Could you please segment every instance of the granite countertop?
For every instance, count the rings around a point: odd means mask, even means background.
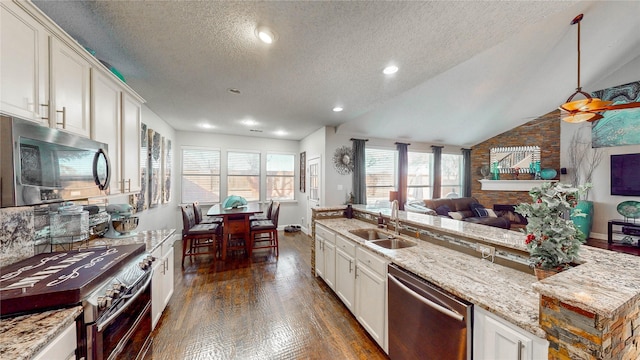
[[[82,313],[82,307],[78,306],[73,308],[50,311],[4,319],[0,320],[0,359],[29,359],[42,349],[68,326]],[[175,229],[142,231],[133,236],[119,239],[99,238],[90,241],[87,246],[116,246],[134,244],[146,244],[146,252],[152,252],[175,234]]]
[[[421,240],[401,235],[401,237],[418,244],[413,247],[393,250],[376,246],[348,231],[363,228],[376,228],[373,224],[351,219],[333,219],[317,220],[318,224],[325,225],[343,236],[386,258],[392,262],[414,273],[457,296],[485,309],[530,332],[541,338],[545,338],[546,334],[540,327],[538,321],[538,313],[539,302],[538,295],[531,286],[537,281],[533,274],[528,274]]]
[[[114,239],[110,238],[97,238],[88,242],[88,247],[109,245],[107,246],[115,246],[135,244],[146,244],[146,251],[150,253],[156,249],[168,238],[174,235],[176,231],[175,229],[163,229],[161,230],[157,230],[141,231],[132,236]]]
[[[476,304],[537,335],[542,335],[538,323],[539,294],[557,299],[564,303],[581,308],[603,317],[612,318],[629,306],[640,302],[640,257],[586,246],[582,246],[580,252],[580,265],[538,282],[534,276],[419,240],[411,239],[418,242],[418,246],[406,249],[390,250],[368,244],[364,244],[394,262],[422,276],[449,291]],[[399,218],[402,224],[434,229],[443,233],[471,238],[518,250],[527,251],[524,233],[440,217],[400,211]],[[390,215],[390,208],[383,209],[362,205],[353,205],[354,209],[373,215]],[[371,227],[371,224],[355,220],[333,219],[317,221],[324,224],[335,220],[334,225],[339,227],[341,220]],[[338,228],[339,232],[354,241],[363,242],[360,238]]]
[[[17,360],[26,359],[30,359],[43,349],[70,325],[75,322],[75,319],[81,314],[83,309],[80,305],[72,308],[48,311],[40,313],[15,317],[0,320],[0,358]]]

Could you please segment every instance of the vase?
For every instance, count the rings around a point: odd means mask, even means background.
[[[571,210],[571,219],[578,229],[585,235],[585,239],[589,237],[593,222],[594,207],[592,201],[584,200],[579,200],[577,206]],[[574,216],[574,212],[578,209],[584,214],[587,216]]]
[[[554,275],[560,272],[560,270],[554,269],[547,269],[537,268],[538,267],[534,268],[534,272],[538,280],[542,280],[546,278]]]

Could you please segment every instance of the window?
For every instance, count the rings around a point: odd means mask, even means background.
[[[211,149],[186,148],[182,148],[182,168],[181,203],[190,203],[197,201],[204,203],[215,203],[220,202],[220,151]]]
[[[442,154],[441,159],[441,170],[442,174],[441,183],[441,197],[457,197],[461,196],[462,174],[462,155],[450,154]]]
[[[267,154],[266,159],[266,200],[294,200],[295,188],[295,155],[291,154]]]
[[[365,148],[365,154],[366,188],[367,204],[383,206],[388,206],[389,202],[389,192],[395,190],[397,175],[397,150],[391,150],[377,149]]]
[[[227,191],[228,195],[236,195],[244,197],[248,201],[256,201],[260,200],[260,153],[248,152],[237,152],[229,151],[227,154],[228,165],[227,184]]]
[[[424,152],[408,152],[407,200],[416,200],[431,199],[432,195],[431,185],[432,183],[431,174],[431,170],[433,154]]]

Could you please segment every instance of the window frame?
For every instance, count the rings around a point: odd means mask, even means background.
[[[296,174],[297,154],[288,152],[267,151],[265,154],[265,169],[264,173],[265,175],[265,179],[264,183],[265,187],[264,201],[268,202],[272,200],[282,202],[292,201],[296,201]],[[292,166],[293,170],[292,175],[269,175],[268,163],[268,159],[270,155],[277,155],[281,156],[283,155],[292,157]],[[290,178],[292,186],[292,198],[278,198],[278,199],[269,197],[269,178]]]
[[[262,199],[262,152],[255,150],[249,150],[227,149],[226,152],[226,196],[234,195],[231,192],[230,179],[236,177],[236,178],[245,177],[253,177],[257,178],[257,199],[253,199],[246,197],[247,202],[260,202]],[[231,153],[250,154],[258,154],[257,171],[257,175],[230,175],[229,157]]]
[[[433,153],[429,151],[408,151],[408,157],[410,157],[412,153],[426,154],[428,157],[428,165],[427,163],[428,171],[428,184],[420,184],[410,185],[409,180],[410,174],[407,174],[407,201],[410,193],[410,189],[426,189],[422,192],[426,192],[421,199],[415,199],[418,200],[431,199],[433,192]],[[410,166],[408,163],[408,168]]]
[[[365,181],[367,196],[367,205],[374,205],[375,203],[370,200],[374,199],[369,196],[369,188],[390,188],[390,191],[396,191],[398,187],[398,153],[397,149],[381,147],[365,147]],[[394,156],[392,161],[394,166],[392,166],[393,172],[391,177],[392,179],[392,185],[380,185],[370,186],[368,181],[369,175],[367,168],[367,150],[383,151],[392,152]],[[386,198],[375,198],[375,201],[384,203],[389,201],[388,194]]]
[[[222,201],[222,150],[219,148],[215,148],[192,146],[181,146],[180,153],[181,167],[180,172],[181,182],[180,201],[182,204],[191,203],[198,201],[202,204],[214,204]],[[190,176],[216,178],[218,178],[218,186],[217,190],[218,196],[218,201],[212,200],[212,201],[200,199],[191,200],[185,201],[184,187],[186,182],[185,178]],[[206,151],[214,153],[217,152],[218,156],[218,173],[200,174],[185,174],[185,160],[184,156],[185,152],[190,150],[201,151]]]

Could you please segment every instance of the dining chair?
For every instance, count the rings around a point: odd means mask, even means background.
[[[273,207],[273,200],[271,200],[268,207],[266,211],[262,213],[258,213],[251,216],[250,216],[249,220],[251,221],[260,220],[270,220],[271,218],[271,214]]]
[[[275,249],[276,256],[278,256],[278,231],[277,231],[280,206],[280,202],[275,202],[272,207],[270,220],[256,220],[251,222],[250,233],[251,246],[249,248],[249,258],[251,258],[254,249],[260,249],[271,248]]]
[[[182,261],[182,265],[184,268],[184,260],[187,255],[192,261],[194,256],[208,254],[214,254],[214,260],[217,254],[222,233],[222,224],[216,223],[208,224],[202,223],[196,225],[194,207],[192,203],[185,205],[180,205],[181,209],[183,221],[183,227],[182,236],[183,240]],[[204,248],[210,248],[210,251],[199,251]]]
[[[198,201],[193,202],[193,207],[195,218],[195,223],[198,224],[204,223],[205,224],[219,223],[223,223],[223,219],[222,217],[210,216],[203,216],[202,210],[200,206]]]

